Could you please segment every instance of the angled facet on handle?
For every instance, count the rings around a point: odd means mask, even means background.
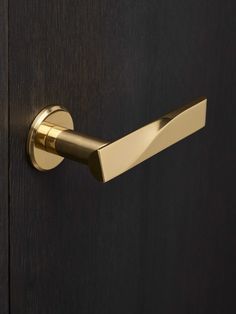
[[[101,181],[105,182],[119,175],[170,146],[195,132],[205,126],[206,108],[206,100],[204,99],[183,107],[137,130],[114,142],[100,148],[93,153],[89,159],[89,166],[93,174]]]
[[[72,120],[69,114],[64,108],[57,106],[46,107],[36,118],[31,127],[28,139],[28,152],[32,163],[38,170],[48,170],[53,168],[59,164],[65,157],[81,162],[88,165],[92,173],[99,181],[106,182],[121,174],[177,142],[197,131],[205,126],[207,100],[202,98],[168,114],[157,120],[111,143],[78,133],[74,133]],[[45,160],[49,158],[50,164],[45,167]]]

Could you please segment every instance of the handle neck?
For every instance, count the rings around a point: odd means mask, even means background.
[[[42,123],[37,132],[35,139],[35,145],[39,148],[48,152],[64,157],[87,164],[90,156],[93,152],[104,146],[108,144],[108,142],[76,132],[72,130],[68,129],[49,123]]]

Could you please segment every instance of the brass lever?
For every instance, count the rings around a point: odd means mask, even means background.
[[[31,162],[36,169],[43,171],[50,170],[60,164],[65,157],[81,162],[88,165],[92,173],[99,181],[106,182],[119,175],[175,143],[188,136],[205,126],[207,100],[202,98],[170,113],[155,121],[111,143],[91,137],[73,131],[73,121],[68,111],[60,106],[51,106],[47,107],[40,112],[32,123],[28,136],[27,147],[28,152]]]

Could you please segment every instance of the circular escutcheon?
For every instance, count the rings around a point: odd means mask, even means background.
[[[66,109],[59,105],[52,105],[43,109],[35,118],[31,125],[28,136],[27,145],[27,150],[29,158],[32,164],[37,170],[44,171],[50,170],[58,166],[64,159],[63,157],[59,156],[36,147],[35,142],[35,138],[38,129],[43,122],[51,123],[61,127],[73,130],[74,128],[73,122],[72,118],[70,114]]]

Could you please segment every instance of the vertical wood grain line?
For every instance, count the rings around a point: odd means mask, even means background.
[[[8,134],[8,84],[8,0],[2,0],[0,3],[0,43],[1,41],[0,50],[0,111],[1,109],[0,118],[0,145],[1,149],[0,160],[0,176],[1,174],[0,183],[0,310],[1,314],[9,314],[9,256],[8,248],[9,243],[8,206]]]

